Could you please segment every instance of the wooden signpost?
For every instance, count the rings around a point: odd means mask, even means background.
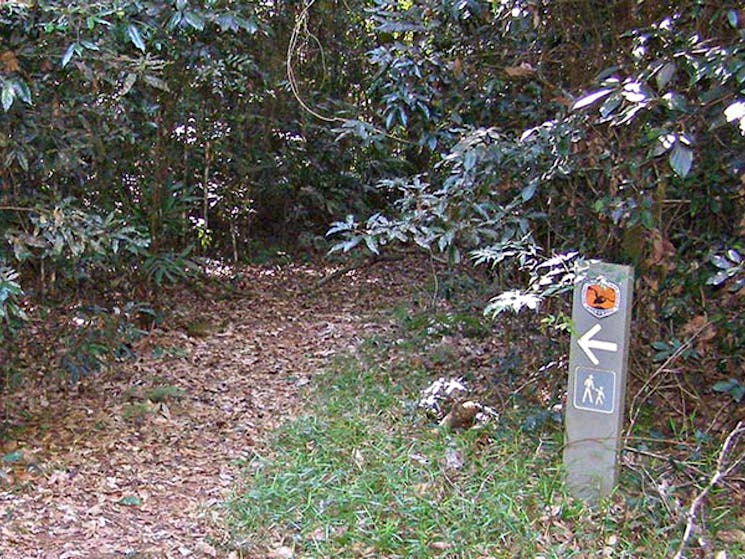
[[[573,495],[592,503],[609,494],[616,484],[624,409],[632,299],[633,271],[631,267],[597,262],[592,263],[581,281],[575,286],[572,317],[575,328],[571,338],[568,393],[565,420],[565,441],[563,457],[568,487]]]

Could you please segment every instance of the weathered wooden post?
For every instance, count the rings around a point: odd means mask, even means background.
[[[632,300],[633,268],[625,266],[597,262],[591,264],[582,279],[575,285],[572,317],[575,328],[571,337],[568,393],[565,417],[565,443],[563,456],[569,490],[575,496],[592,503],[609,494],[617,482],[622,423],[623,423]]]

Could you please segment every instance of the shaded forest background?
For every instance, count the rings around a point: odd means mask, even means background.
[[[112,346],[111,338],[131,335],[160,321],[161,290],[198,276],[208,261],[247,261],[281,249],[289,260],[346,252],[385,253],[413,245],[470,279],[492,296],[487,314],[539,306],[552,329],[568,328],[566,299],[550,297],[566,290],[584,257],[633,264],[637,275],[632,368],[639,386],[669,387],[656,393],[683,420],[700,412],[705,428],[724,433],[743,414],[745,325],[745,13],[737,2],[679,1],[345,0],[241,2],[225,0],[50,2],[27,0],[0,5],[0,235],[0,384],[3,389],[28,381],[28,355],[19,355],[15,340],[53,304],[79,309],[87,319],[62,325],[70,334],[53,367],[74,380],[94,371]]]

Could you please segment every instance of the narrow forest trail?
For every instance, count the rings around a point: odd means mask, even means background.
[[[202,338],[188,336],[182,328],[156,333],[139,342],[139,358],[124,362],[78,386],[74,392],[26,395],[26,421],[16,440],[7,442],[1,453],[11,459],[0,482],[0,559],[44,559],[137,557],[158,558],[240,557],[225,530],[223,503],[241,482],[241,465],[259,451],[268,434],[298,409],[298,391],[335,355],[349,350],[362,338],[383,327],[372,313],[399,303],[422,281],[421,266],[407,262],[385,262],[349,273],[308,296],[302,292],[329,271],[316,267],[252,268],[244,270],[247,287],[245,296],[215,302],[183,293],[180,303],[189,320],[205,320],[217,327]]]

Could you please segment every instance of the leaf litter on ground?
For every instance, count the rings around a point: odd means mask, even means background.
[[[307,286],[334,270],[325,265],[250,266],[240,271],[247,289],[220,300],[186,291],[171,294],[166,306],[177,310],[183,325],[204,321],[221,326],[204,330],[206,335],[192,336],[185,327],[167,323],[135,344],[136,358],[118,363],[71,386],[49,381],[25,384],[20,389],[3,395],[4,410],[19,412],[12,417],[12,436],[0,449],[0,557],[10,559],[135,556],[150,557],[238,557],[223,521],[223,504],[240,480],[240,466],[261,450],[266,436],[297,412],[299,389],[338,353],[346,352],[381,327],[372,314],[378,309],[393,307],[423,283],[423,265],[382,262],[373,267],[353,270],[309,296]]]

